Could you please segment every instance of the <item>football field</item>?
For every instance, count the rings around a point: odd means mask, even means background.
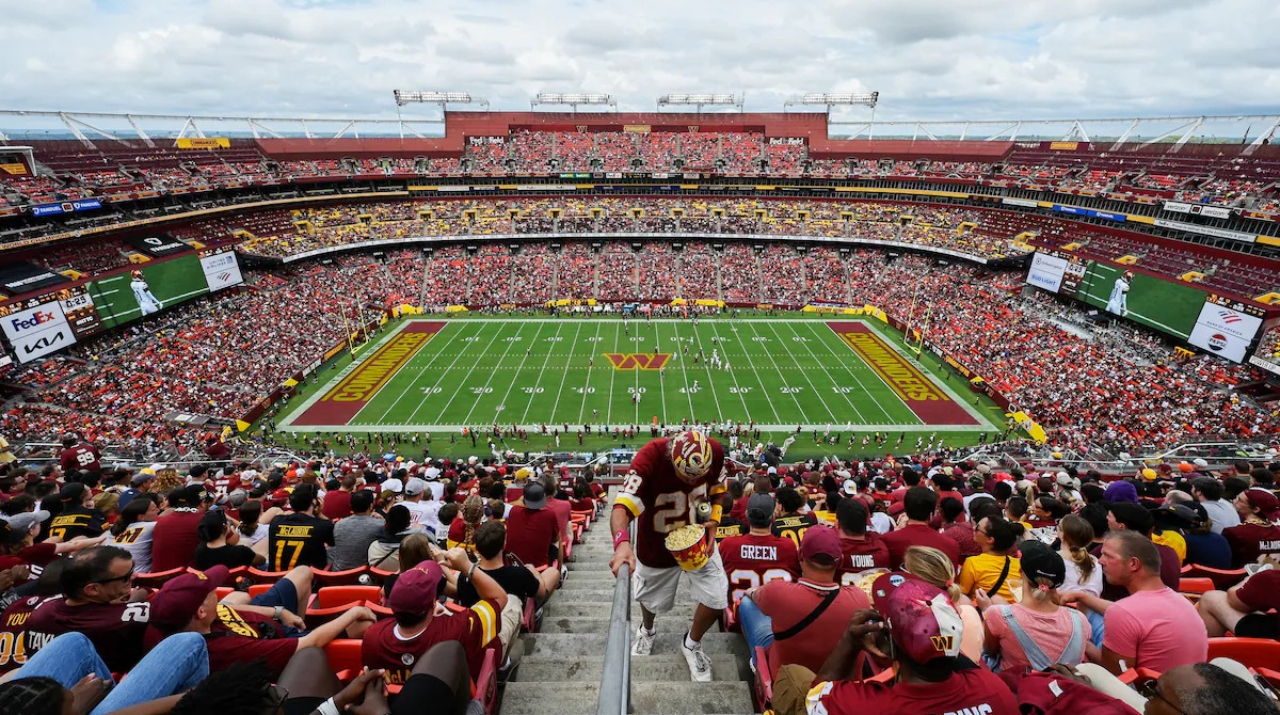
[[[772,432],[789,432],[797,429],[920,432],[979,432],[992,428],[961,379],[942,380],[902,353],[883,322],[859,319],[831,321],[765,318],[689,320],[531,317],[404,321],[300,403],[289,406],[277,429],[307,432],[424,432],[516,426],[536,433],[542,426],[601,427],[734,421]]]

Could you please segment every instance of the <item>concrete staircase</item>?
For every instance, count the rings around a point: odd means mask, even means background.
[[[506,686],[498,715],[596,714],[615,581],[607,565],[613,550],[606,520],[600,519],[587,531],[582,544],[576,545],[567,580],[544,608],[544,616],[539,633],[523,635],[526,650],[523,661]],[[678,648],[692,617],[694,605],[682,581],[675,610],[657,618],[658,636],[651,656],[631,659],[631,712],[637,715],[733,714],[754,713],[750,681],[749,656],[741,634],[722,633],[714,629],[703,638],[703,646],[713,661],[713,683],[691,683],[688,667]],[[640,607],[633,603],[633,629],[640,623]]]

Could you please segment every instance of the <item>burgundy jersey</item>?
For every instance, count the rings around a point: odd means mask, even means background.
[[[32,596],[13,602],[0,616],[0,674],[5,674],[22,666],[27,662],[29,655],[27,651],[26,638],[27,621],[34,610],[46,597],[42,596]]]
[[[68,632],[79,632],[88,637],[111,672],[126,673],[140,660],[144,652],[144,637],[150,617],[150,604],[145,602],[135,603],[87,604],[70,607],[62,597],[46,600],[36,608],[27,622],[27,654],[33,654],[57,636]]]
[[[365,667],[385,669],[384,679],[391,684],[404,684],[408,679],[416,663],[432,646],[444,641],[458,641],[463,645],[471,672],[479,673],[483,662],[485,650],[493,648],[501,652],[502,644],[498,636],[501,623],[501,610],[496,601],[480,600],[468,609],[455,610],[440,605],[426,630],[414,638],[406,640],[397,634],[397,625],[395,619],[383,619],[374,624],[364,635],[362,645],[362,660]]]
[[[100,454],[97,448],[85,443],[63,450],[60,456],[60,466],[64,472],[70,472],[74,470],[86,470],[97,474],[101,469]]]
[[[698,502],[719,496],[728,489],[723,481],[724,453],[722,446],[715,440],[708,438],[712,448],[711,466],[705,477],[697,484],[691,484],[677,477],[669,452],[669,438],[660,438],[645,445],[634,457],[629,473],[615,498],[615,506],[625,507],[638,521],[635,553],[640,562],[652,568],[670,568],[679,565],[665,547],[665,538],[670,532],[694,522],[694,510]]]
[[[868,530],[865,535],[865,540],[858,540],[842,536],[840,540],[842,556],[836,572],[836,581],[844,586],[857,585],[857,575],[865,570],[881,568],[886,569],[890,568],[890,555],[887,545],[876,532]]]
[[[771,535],[761,536],[749,534],[725,538],[719,545],[719,550],[729,582],[730,603],[735,603],[749,590],[774,580],[794,581],[800,574],[799,551],[790,539]]]

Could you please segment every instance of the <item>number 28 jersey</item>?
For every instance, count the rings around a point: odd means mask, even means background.
[[[714,502],[727,488],[723,481],[724,449],[716,440],[709,439],[712,449],[711,467],[702,481],[696,484],[687,483],[677,476],[669,454],[669,438],[661,438],[644,445],[632,460],[631,469],[615,499],[615,506],[625,507],[637,521],[635,552],[639,562],[653,568],[669,568],[679,565],[665,547],[666,534],[695,521],[694,510],[699,502],[710,499]]]

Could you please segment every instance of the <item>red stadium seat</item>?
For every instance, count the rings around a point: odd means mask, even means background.
[[[363,605],[371,610],[379,621],[388,618],[393,618],[394,614],[391,609],[386,607],[375,601],[365,601]]]
[[[1270,639],[1227,637],[1225,638],[1209,638],[1208,661],[1220,657],[1233,659],[1250,668],[1273,668],[1280,664],[1280,641]]]
[[[381,595],[381,589],[376,586],[326,586],[316,591],[317,599],[317,607],[326,608],[355,604],[370,600],[377,602]]]
[[[254,584],[249,587],[248,592],[252,599],[269,591],[274,584]]]
[[[234,589],[230,587],[220,587],[216,589],[218,596],[219,601],[224,600],[228,596],[234,593]]]
[[[307,629],[310,630],[341,617],[341,616],[352,608],[362,604],[356,603],[345,603],[331,608],[315,607],[308,608],[305,613],[305,621]]]
[[[358,585],[361,576],[369,574],[369,566],[363,566],[342,571],[332,571],[313,569],[313,576],[317,585],[321,587]]]
[[[177,576],[187,572],[187,568],[176,568],[165,571],[139,574],[135,573],[133,576],[133,586],[140,588],[158,589],[166,582]]]
[[[253,580],[256,584],[272,584],[288,575],[288,571],[271,572],[269,571],[262,571],[256,568],[250,567],[247,571],[247,576]]]
[[[1181,576],[1185,578],[1211,578],[1217,590],[1227,590],[1244,579],[1247,574],[1244,569],[1222,570],[1193,564],[1189,564],[1182,569]]]
[[[1180,579],[1178,591],[1184,594],[1191,594],[1200,595],[1212,590],[1214,590],[1215,585],[1212,579],[1207,577],[1184,577]]]
[[[331,668],[342,682],[350,682],[363,671],[362,648],[362,641],[358,639],[344,639],[332,640],[324,649]]]

